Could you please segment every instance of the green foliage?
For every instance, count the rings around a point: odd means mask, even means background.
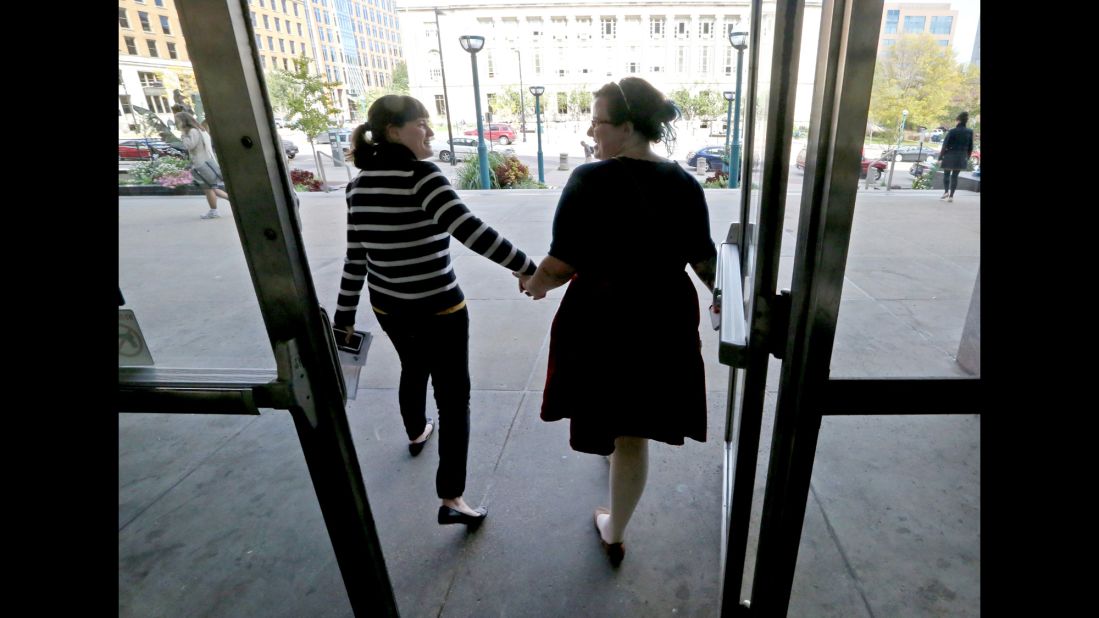
[[[362,95],[361,99],[355,102],[357,107],[358,117],[365,119],[371,105],[378,99],[391,93],[384,89],[379,87],[371,87]]]
[[[680,110],[684,120],[690,120],[694,118],[695,114],[695,100],[687,89],[681,88],[670,93],[670,97],[676,104]]]
[[[313,60],[303,55],[293,59],[293,71],[274,70],[275,79],[285,79],[283,106],[285,104],[287,127],[304,132],[311,145],[319,134],[326,132],[331,123],[330,117],[340,114],[340,110],[333,107],[328,91],[341,85],[339,82],[327,82],[320,76],[309,73],[309,65]]]
[[[951,127],[955,124],[954,119],[961,111],[969,111],[970,120],[967,125],[976,133],[980,133],[980,70],[978,66],[971,64],[959,67],[959,86],[951,100],[948,122],[943,122],[944,126]]]
[[[895,132],[899,129],[903,109],[909,110],[906,127],[926,126],[935,127],[950,121],[951,101],[962,86],[961,74],[953,61],[951,49],[938,45],[934,38],[927,34],[902,36],[882,53],[876,66],[870,108],[870,117],[876,123]]]
[[[933,179],[935,175],[939,170],[940,166],[940,162],[936,160],[930,167],[925,170],[923,174],[913,179],[912,188],[915,189],[931,189],[933,186]]]
[[[545,188],[547,186],[531,179],[529,169],[515,155],[505,155],[498,152],[488,152],[488,159],[490,189]],[[474,156],[462,163],[459,167],[457,174],[457,188],[462,189],[481,189],[480,183],[479,160]]]
[[[400,61],[395,64],[392,76],[392,85],[391,89],[393,93],[408,95],[410,91],[409,88],[409,79],[407,65],[406,61]]]
[[[135,184],[147,185],[156,184],[158,178],[175,175],[187,169],[188,161],[180,158],[164,156],[150,161],[143,161],[136,164],[129,170],[129,175]]]
[[[706,178],[703,184],[703,188],[728,188],[729,174],[725,172],[716,172],[714,175]]]
[[[292,89],[292,83],[288,73],[276,70],[265,73],[265,78],[266,86],[272,109],[278,112],[285,113],[289,108],[289,100]]]
[[[582,114],[590,112],[592,105],[593,99],[593,95],[590,89],[574,89],[568,93],[568,106],[571,113],[574,118],[579,118]],[[590,111],[584,113],[584,108]]]
[[[708,90],[702,90],[691,99],[692,103],[693,113],[700,118],[711,119],[717,118],[725,113],[727,106],[727,102],[720,93]]]

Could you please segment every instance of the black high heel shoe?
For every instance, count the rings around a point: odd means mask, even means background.
[[[409,443],[408,448],[410,455],[414,457],[420,454],[428,441],[434,432],[434,424],[432,419],[428,417],[427,423],[431,428],[427,436],[422,442]]]
[[[474,510],[480,514],[477,516],[472,516],[444,505],[439,507],[438,514],[438,522],[440,525],[459,524],[466,524],[471,530],[479,527],[487,516],[487,509],[483,506]]]

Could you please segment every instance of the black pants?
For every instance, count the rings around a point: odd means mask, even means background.
[[[952,197],[958,185],[958,181],[961,170],[957,170],[944,170],[944,192],[948,193]]]
[[[399,391],[399,406],[407,436],[411,441],[423,433],[426,422],[425,412],[427,380],[431,377],[439,417],[436,426],[439,448],[439,465],[436,477],[437,496],[443,499],[457,498],[464,494],[470,425],[470,381],[468,367],[469,314],[464,307],[459,311],[445,315],[413,316],[378,314],[379,323],[394,344],[401,361],[401,373]]]

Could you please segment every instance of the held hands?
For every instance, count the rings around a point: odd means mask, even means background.
[[[545,290],[532,292],[529,286],[533,275],[523,275],[514,271],[513,274],[518,280],[519,291],[535,300],[537,300],[545,297]]]
[[[352,338],[354,330],[354,326],[352,325],[341,327],[335,327],[334,330],[343,330],[345,334],[344,337],[345,340],[344,343],[350,345]]]

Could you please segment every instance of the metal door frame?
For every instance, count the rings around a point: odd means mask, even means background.
[[[781,237],[804,5],[800,0],[777,0],[775,10],[774,38],[762,178],[752,291],[746,302],[748,340],[739,350],[722,329],[722,362],[731,365],[726,437],[726,535],[723,564],[721,616],[782,616],[788,609],[821,419],[826,415],[935,414],[979,413],[982,405],[981,378],[909,379],[830,379],[829,372],[858,184],[858,161],[869,108],[883,4],[880,0],[823,0],[810,130],[791,291],[776,293],[778,251]],[[768,355],[782,359],[782,365],[751,597],[740,603]],[[748,129],[744,169],[753,169],[754,109],[762,0],[753,0]],[[729,233],[741,244],[740,264],[749,265],[748,250],[754,248],[748,225],[734,226]],[[722,291],[743,283],[745,274],[723,267]],[[741,222],[748,221],[751,187],[750,179],[742,193]],[[735,441],[731,432],[737,416],[740,420]]]
[[[297,205],[267,99],[247,3],[222,0],[177,0],[176,6],[201,95],[208,109],[217,111],[210,116],[211,134],[233,205],[233,216],[276,362],[277,373],[243,370],[167,370],[152,368],[119,368],[119,411],[221,414],[257,414],[260,407],[288,410],[293,419],[353,611],[357,615],[399,615],[346,415],[344,383],[327,314],[318,302],[303,243]]]

